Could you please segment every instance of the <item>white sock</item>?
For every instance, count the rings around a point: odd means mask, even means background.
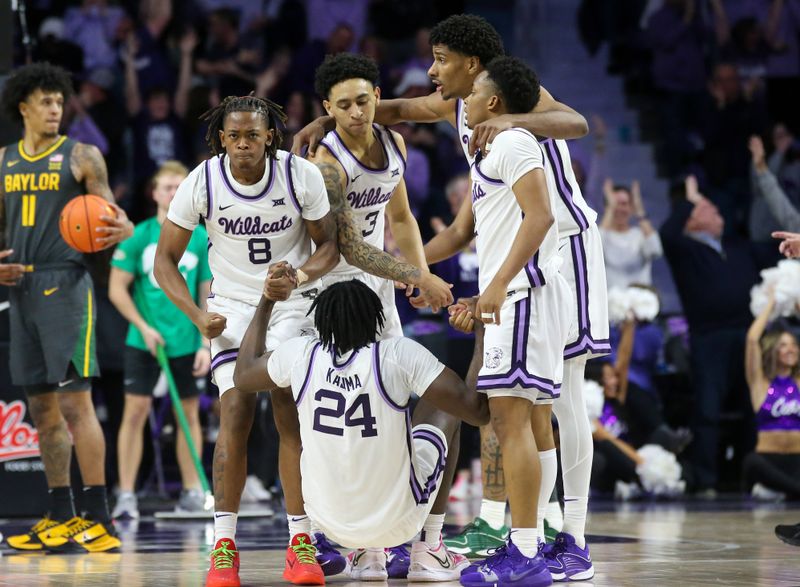
[[[505,524],[505,513],[506,505],[505,501],[501,502],[486,499],[482,499],[479,517],[486,521],[490,526],[496,530],[498,530]]]
[[[215,545],[220,539],[229,539],[235,542],[238,513],[220,511],[216,511],[214,518],[214,541]]]
[[[562,531],[564,523],[563,514],[559,503],[555,492],[546,506],[545,517],[550,527],[558,532]]]
[[[438,547],[441,540],[441,532],[444,522],[445,514],[429,514],[424,524],[421,535],[421,540],[425,542],[430,548],[434,549]]]
[[[324,534],[322,531],[316,524],[313,520],[309,518],[310,522],[310,524],[309,533],[313,541],[316,542],[315,538],[316,534]],[[299,516],[294,516],[297,517]]]
[[[541,482],[539,492],[537,515],[537,527],[539,531],[539,536],[542,542],[545,542],[544,527],[544,520],[548,502],[555,486],[558,466],[556,452],[556,448],[538,452],[541,466]]]
[[[536,556],[538,549],[538,530],[535,528],[512,528],[511,540],[523,555],[529,558]]]
[[[311,530],[311,522],[309,517],[305,514],[293,515],[287,513],[287,520],[289,532],[289,538],[290,544],[293,537],[298,534],[310,534]]]
[[[565,496],[563,532],[571,534],[580,548],[585,547],[585,530],[593,452],[593,445],[590,426],[583,397],[583,387],[585,359],[579,358],[564,362],[564,373],[560,399],[552,405],[559,424],[561,452],[562,476]]]

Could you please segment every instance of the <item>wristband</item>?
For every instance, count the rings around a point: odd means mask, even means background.
[[[309,280],[309,278],[307,274],[301,269],[297,269],[296,272],[297,283],[297,287],[301,286],[303,284]]]

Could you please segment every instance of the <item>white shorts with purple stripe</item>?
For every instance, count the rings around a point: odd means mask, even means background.
[[[563,260],[560,270],[571,290],[569,307],[570,311],[571,326],[564,350],[564,359],[568,360],[584,355],[589,357],[610,354],[607,290],[603,251],[599,229],[595,224],[591,224],[585,232],[562,239],[559,244],[559,252]]]
[[[219,389],[220,398],[228,389],[233,388],[233,374],[240,344],[256,310],[254,305],[217,295],[208,300],[208,311],[218,313],[226,317],[226,326],[221,335],[211,340],[211,364],[212,380]],[[266,345],[267,351],[272,351],[282,342],[298,336],[316,334],[312,316],[307,316],[314,298],[295,295],[287,301],[277,303],[273,310],[267,335]]]
[[[489,324],[485,326],[483,363],[478,376],[477,389],[491,397],[509,396],[526,398],[535,403],[549,403],[559,396],[563,373],[563,351],[569,328],[569,288],[561,275],[555,272],[543,287],[517,291],[509,297],[501,308],[500,325]]]

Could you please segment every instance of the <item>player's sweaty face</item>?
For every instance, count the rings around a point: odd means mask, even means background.
[[[472,92],[464,99],[466,123],[469,129],[489,118],[489,105],[496,98],[496,94],[494,85],[488,77],[487,72],[483,72],[478,75],[473,84]]]
[[[20,111],[27,126],[33,133],[49,136],[57,136],[63,113],[64,103],[64,98],[61,92],[46,92],[38,88],[26,98],[25,102],[20,103]]]
[[[334,117],[338,128],[352,135],[363,135],[369,132],[375,115],[375,110],[380,98],[380,89],[374,87],[372,83],[365,79],[355,78],[340,82],[332,87],[329,93],[329,99],[324,101],[323,104],[328,114]]]
[[[220,136],[222,145],[233,163],[242,168],[252,167],[263,163],[267,146],[271,144],[273,137],[272,131],[268,130],[264,117],[259,112],[232,112],[226,116]]]
[[[452,51],[445,45],[432,45],[433,62],[428,71],[428,75],[436,86],[436,91],[441,93],[443,99],[464,98],[469,94],[472,82],[469,71],[469,59],[460,53]]]

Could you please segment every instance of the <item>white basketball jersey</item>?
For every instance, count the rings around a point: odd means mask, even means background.
[[[541,142],[545,155],[545,171],[549,178],[548,183],[553,185],[557,196],[554,211],[558,226],[559,238],[563,238],[584,232],[591,224],[596,223],[597,213],[586,202],[573,172],[569,150],[566,141],[547,138]],[[461,145],[468,162],[472,165],[475,158],[469,151],[469,141],[473,131],[466,124],[463,101],[458,98],[456,108],[456,128],[458,132]]]
[[[338,543],[367,546],[385,546],[399,534],[412,537],[418,530],[417,505],[428,502],[431,489],[418,479],[413,466],[415,459],[411,431],[409,400],[412,392],[422,395],[445,367],[426,349],[410,339],[398,337],[371,344],[343,358],[336,358],[314,337],[299,337],[286,342],[271,355],[267,366],[270,377],[278,385],[291,386],[297,406],[303,447],[301,459],[302,488],[307,514]]]
[[[357,225],[365,242],[382,250],[384,246],[385,209],[397,185],[402,179],[405,172],[406,163],[390,130],[378,125],[373,125],[373,132],[384,153],[385,165],[380,169],[369,168],[360,162],[347,147],[336,130],[330,131],[321,142],[339,163],[346,173],[346,199],[353,211]],[[360,273],[363,271],[350,265],[341,256],[339,264],[329,273],[334,274]]]
[[[477,157],[471,167],[473,213],[475,218],[476,240],[479,268],[479,289],[482,294],[489,285],[510,253],[513,242],[522,224],[524,215],[511,188],[519,178],[533,170],[545,168],[543,148],[531,133],[522,129],[514,128],[501,132],[494,141],[493,146],[486,158]],[[555,223],[548,231],[539,248],[521,271],[512,279],[508,286],[509,291],[543,286],[552,272],[558,268],[560,261],[558,254],[558,230]],[[551,210],[555,211],[555,193],[551,177],[545,173]]]
[[[329,212],[327,194],[321,174],[316,166],[285,151],[278,150],[276,158],[268,160],[263,178],[256,184],[247,186],[240,184],[233,178],[228,157],[224,154],[210,159],[200,165],[182,182],[170,207],[168,219],[191,231],[203,217],[209,237],[209,263],[213,276],[212,293],[256,305],[260,300],[269,265],[284,260],[299,268],[312,254],[312,242],[303,219],[318,220]],[[311,289],[319,287],[319,281],[306,283],[291,295],[300,296]]]

